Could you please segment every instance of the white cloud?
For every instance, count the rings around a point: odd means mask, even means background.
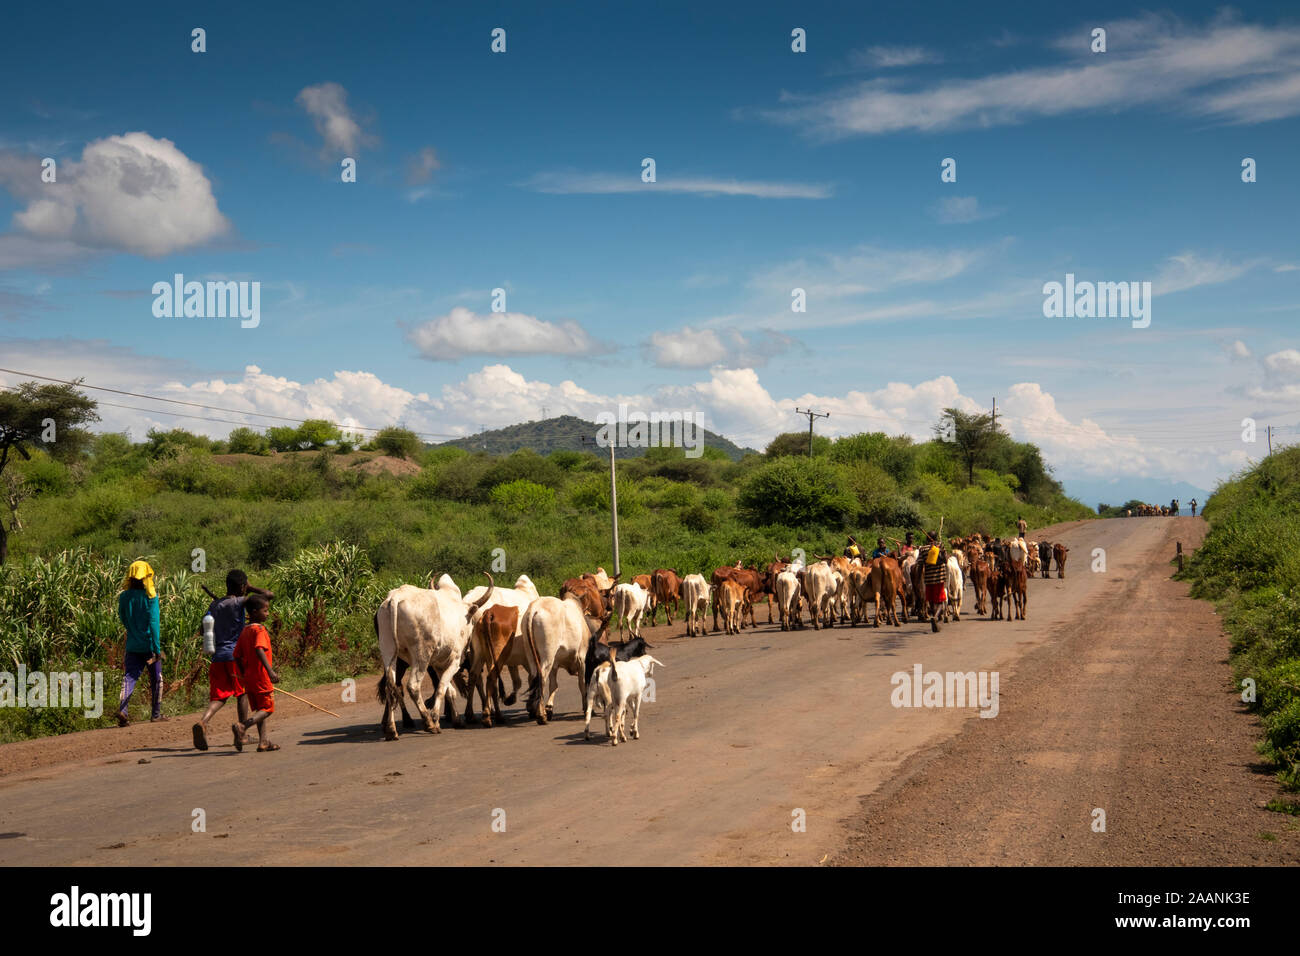
[[[1250,350],[1243,341],[1239,339],[1233,341],[1227,348],[1229,356],[1234,360],[1242,360],[1251,358],[1252,354]]]
[[[771,121],[797,126],[808,133],[830,138],[1007,125],[1086,111],[1120,111],[1158,104],[1227,123],[1256,123],[1300,114],[1300,28],[1259,26],[1219,20],[1203,28],[1187,27],[1171,17],[1108,23],[1109,51],[1103,56],[1089,56],[1076,35],[1070,40],[1081,59],[1062,66],[1031,68],[971,78],[905,84],[896,80],[877,80],[821,96],[783,98],[787,105],[762,113]]]
[[[945,406],[974,411],[984,408],[947,375],[916,383],[890,382],[877,389],[774,396],[752,368],[713,368],[698,382],[640,393],[612,394],[593,392],[568,379],[557,383],[530,379],[504,364],[489,364],[431,393],[413,393],[365,371],[339,370],[310,382],[298,382],[248,365],[237,378],[206,377],[167,359],[142,355],[104,343],[73,340],[12,340],[5,342],[6,360],[25,371],[64,377],[74,368],[91,383],[238,410],[226,414],[159,404],[158,409],[240,421],[239,410],[301,418],[318,417],[353,426],[381,427],[395,422],[429,435],[469,435],[481,425],[497,427],[540,418],[543,404],[555,415],[571,414],[591,420],[623,403],[640,411],[699,411],[708,427],[741,444],[761,448],[777,434],[801,427],[793,407],[812,407],[832,413],[817,423],[818,433],[835,436],[869,430],[908,434],[925,441]],[[1018,440],[1035,442],[1059,475],[1173,477],[1207,486],[1242,463],[1236,433],[1223,442],[1150,443],[1119,428],[1109,431],[1087,418],[1072,420],[1057,408],[1056,399],[1038,383],[1024,382],[999,392],[999,422]],[[101,430],[129,429],[137,440],[151,427],[183,427],[214,436],[224,436],[235,425],[101,406]],[[1288,350],[1270,356],[1271,366],[1292,379],[1300,379],[1300,351]],[[275,421],[248,417],[249,426],[262,430]],[[149,405],[148,400],[108,397],[119,404]],[[16,385],[20,376],[0,375],[0,384]],[[1193,414],[1188,424],[1200,423],[1200,414]]]
[[[845,254],[830,253],[768,266],[753,276],[749,284],[751,288],[774,295],[783,295],[787,311],[792,288],[805,288],[808,298],[822,300],[877,293],[900,286],[940,282],[962,275],[987,258],[989,251],[984,249],[946,249],[924,248],[895,250],[861,244]]]
[[[0,265],[11,268],[44,262],[66,262],[102,250],[123,251],[155,258],[196,246],[228,233],[231,224],[219,210],[211,185],[201,166],[182,153],[171,140],[155,138],[141,131],[92,141],[83,150],[80,161],[68,161],[59,168],[59,180],[31,198],[27,206],[14,214],[13,221],[18,233],[0,237]],[[13,179],[5,172],[7,186]]]
[[[771,357],[787,352],[796,345],[793,339],[769,330],[764,330],[755,335],[747,336],[737,329],[729,328],[718,329],[685,327],[677,330],[654,333],[644,347],[651,362],[660,367],[691,368],[706,368],[716,365],[732,368],[752,367],[765,365]]]
[[[341,155],[355,157],[361,146],[374,144],[376,138],[367,133],[348,105],[346,89],[337,83],[328,82],[306,87],[299,92],[294,101],[312,117],[314,125],[323,142],[322,157],[335,160]]]
[[[1300,350],[1294,349],[1286,349],[1269,355],[1264,360],[1264,365],[1268,372],[1282,379],[1291,380],[1300,380]]]
[[[522,184],[538,192],[557,194],[682,193],[710,196],[745,196],[770,199],[827,199],[834,194],[830,185],[792,182],[747,181],[707,177],[677,177],[660,173],[654,183],[641,182],[639,171],[626,174],[559,172],[542,172]]]
[[[865,50],[855,51],[850,56],[855,65],[876,68],[892,68],[942,62],[941,54],[920,46],[871,46]]]
[[[441,164],[433,147],[426,146],[415,155],[408,159],[407,165],[406,180],[408,185],[416,185],[428,182],[432,177],[433,172],[440,168]]]
[[[1217,284],[1234,280],[1259,265],[1258,261],[1241,262],[1233,263],[1219,257],[1206,258],[1190,251],[1169,257],[1153,281],[1153,293],[1157,295],[1173,293],[1205,285]]]
[[[981,208],[976,196],[964,197],[955,196],[942,199],[932,206],[930,212],[931,216],[941,223],[968,223],[991,218],[1001,214],[1001,209]]]
[[[574,321],[551,323],[523,313],[476,313],[458,305],[445,315],[416,326],[408,331],[407,338],[418,350],[422,357],[435,361],[453,361],[468,355],[588,355],[609,351]]]

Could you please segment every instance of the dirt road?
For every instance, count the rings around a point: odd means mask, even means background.
[[[645,632],[666,667],[656,672],[656,701],[643,707],[642,738],[611,749],[602,736],[585,743],[575,680],[562,676],[557,719],[546,727],[521,719],[506,727],[409,733],[389,744],[378,733],[379,707],[364,680],[356,704],[339,704],[339,689],[315,692],[345,717],[340,721],[285,701],[272,735],[285,746],[278,754],[237,753],[224,741],[205,754],[190,749],[188,722],[105,730],[0,749],[0,864],[555,864],[1132,862],[1132,853],[1107,851],[1140,832],[1141,862],[1255,862],[1248,854],[1224,861],[1212,847],[1228,833],[1260,845],[1267,860],[1296,859],[1297,835],[1289,830],[1267,845],[1255,833],[1283,818],[1257,810],[1244,766],[1253,761],[1251,718],[1237,714],[1227,693],[1226,638],[1202,619],[1213,614],[1165,578],[1175,536],[1194,541],[1200,520],[1119,519],[1059,525],[1049,536],[1072,547],[1066,578],[1031,582],[1027,623],[975,619],[971,594],[965,620],[933,635],[927,625],[789,632],[762,623],[756,631],[685,639],[681,625]],[[998,671],[999,715],[981,720],[973,708],[895,708],[890,677],[918,664],[926,671]],[[1108,807],[1110,836],[1090,842],[1090,810]],[[1207,793],[1217,802],[1188,829],[1187,814]],[[1106,549],[1107,572],[1088,570],[1095,546]],[[1177,642],[1192,620],[1202,629]]]

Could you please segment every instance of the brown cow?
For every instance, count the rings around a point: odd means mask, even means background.
[[[971,559],[970,570],[970,580],[976,596],[976,614],[981,616],[988,612],[986,602],[989,591],[990,567],[989,562],[981,551],[978,555]]]
[[[578,578],[567,579],[560,590],[558,596],[563,599],[571,595],[581,603],[585,614],[602,620],[611,606],[613,582],[609,590],[601,590],[596,577],[590,574],[585,574]]]
[[[1015,618],[1019,620],[1025,620],[1027,608],[1027,581],[1028,577],[1026,565],[1022,562],[1013,559],[1009,565],[1008,572],[1009,594],[1014,603],[1015,613]],[[1010,620],[1011,611],[1009,606],[1008,614]]]
[[[1005,588],[1004,566],[995,552],[991,551],[986,554],[985,559],[988,569],[987,587],[992,606],[990,620],[1001,620],[1002,595]]]
[[[467,696],[472,707],[474,686],[484,701],[483,712],[483,725],[491,728],[493,711],[504,724],[506,721],[499,694],[502,665],[509,653],[519,619],[519,607],[498,604],[488,607],[480,616],[474,627],[472,638],[474,653],[474,665],[471,671],[471,693]],[[488,668],[486,689],[482,683],[484,665]]]
[[[1062,544],[1058,543],[1053,546],[1053,556],[1056,563],[1058,579],[1063,579],[1064,575],[1064,568],[1069,549]]]
[[[870,582],[875,608],[875,615],[872,627],[880,627],[882,612],[887,622],[899,627],[899,620],[894,603],[896,599],[901,599],[903,608],[902,621],[907,622],[907,604],[902,593],[904,582],[903,572],[898,562],[893,557],[882,557],[870,560],[868,567]]]
[[[725,580],[736,580],[745,590],[744,596],[746,608],[750,616],[750,626],[756,626],[754,619],[753,602],[756,598],[770,593],[762,573],[755,570],[728,566],[716,568],[711,577],[710,582],[715,591],[714,612],[714,633],[718,631],[718,589]],[[769,600],[769,618],[772,612],[770,598]],[[743,616],[739,626],[743,627]]]
[[[727,579],[722,582],[715,597],[715,611],[721,606],[726,634],[739,634],[742,614],[745,605],[746,591],[745,587],[734,579]]]
[[[681,595],[681,577],[675,569],[656,569],[651,576],[651,585],[650,592],[654,598],[650,610],[650,625],[654,625],[658,608],[662,606],[666,612],[668,626],[672,624],[672,609],[678,607]]]

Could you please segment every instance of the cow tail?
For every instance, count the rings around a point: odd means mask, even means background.
[[[527,705],[530,713],[540,712],[541,702],[543,696],[542,689],[542,675],[540,661],[540,657],[536,648],[532,632],[532,621],[530,618],[526,623],[524,628],[535,667],[535,673],[530,676],[527,701]]]
[[[384,679],[385,693],[387,706],[391,707],[400,704],[401,694],[396,681],[396,668],[399,651],[397,644],[397,600],[389,598],[388,603],[390,638],[393,644],[393,660],[384,660]],[[376,629],[378,629],[378,616],[376,616]]]

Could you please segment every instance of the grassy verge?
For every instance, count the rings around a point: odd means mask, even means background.
[[[1211,529],[1181,576],[1192,583],[1192,595],[1216,602],[1230,637],[1233,668],[1244,701],[1258,711],[1265,734],[1259,752],[1278,767],[1278,777],[1288,789],[1300,789],[1300,448],[1290,448],[1273,455],[1220,487],[1206,504],[1204,513]]]

